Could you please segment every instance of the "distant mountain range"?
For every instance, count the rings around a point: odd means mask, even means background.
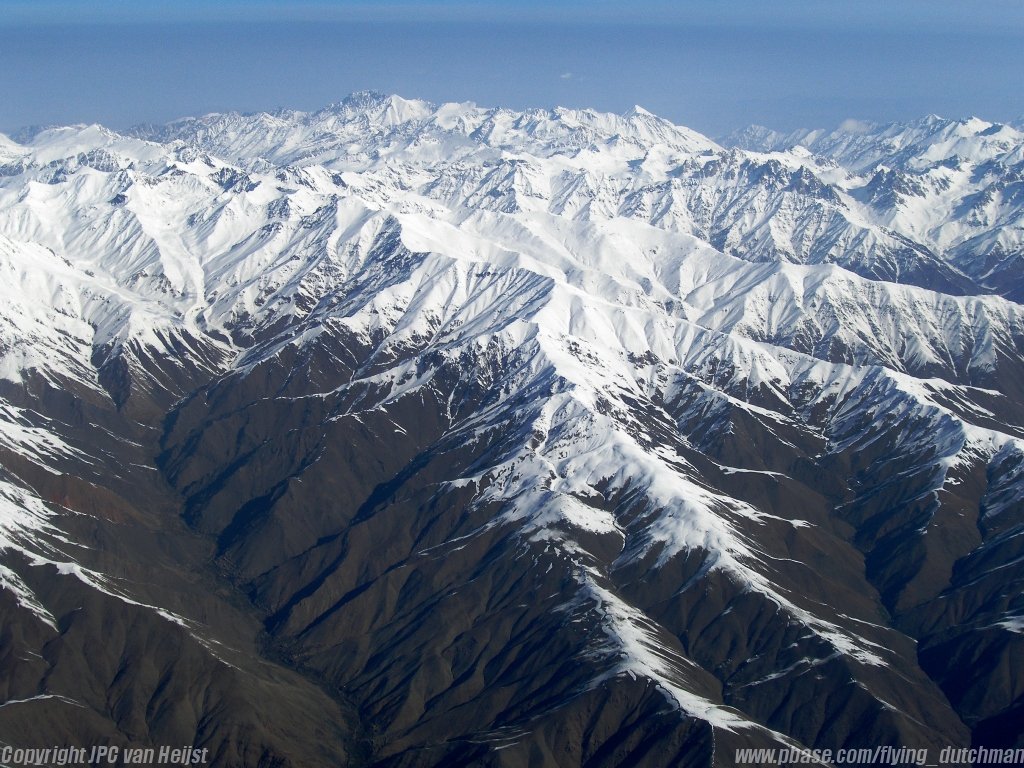
[[[734,766],[735,748],[1024,746],[1024,288],[1024,133],[1015,126],[939,118],[782,135],[756,125],[715,141],[636,108],[620,116],[568,109],[516,111],[361,93],[316,113],[217,114],[117,133],[95,125],[34,129],[0,140],[0,673],[0,742],[22,746],[194,744],[223,766]]]

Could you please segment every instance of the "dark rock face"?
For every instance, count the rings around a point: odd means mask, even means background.
[[[67,398],[66,393],[35,391],[33,418],[41,419],[45,403],[56,399],[69,440],[79,439],[107,462],[105,466],[72,463],[59,475],[13,452],[4,452],[0,474],[5,486],[36,494],[59,514],[39,545],[51,561],[44,565],[9,551],[5,563],[35,597],[41,610],[32,611],[8,589],[3,590],[2,667],[4,696],[10,704],[0,712],[0,739],[14,745],[107,743],[123,747],[186,743],[209,747],[218,765],[341,764],[361,755],[355,707],[299,675],[264,660],[258,647],[259,621],[207,564],[213,552],[211,544],[179,523],[179,504],[153,467],[151,439],[159,434],[112,411]],[[69,424],[68,409],[82,413],[77,429]]]
[[[771,227],[784,227],[794,210],[827,228],[839,220],[845,192],[786,162],[722,152],[702,167],[699,140],[644,113],[618,119],[614,137],[556,114],[492,115],[456,130],[393,115],[413,107],[367,95],[313,116],[229,116],[165,128],[166,148],[105,134],[103,153],[77,149],[62,181],[23,158],[0,202],[0,584],[0,742],[19,745],[189,745],[207,749],[219,766],[622,766],[735,765],[735,749],[915,747],[1022,746],[1024,693],[1024,308],[998,297],[964,297],[970,282],[939,255],[890,231],[852,237],[846,225],[810,240],[798,266],[744,216],[772,202]],[[72,196],[59,244],[35,217],[36,173]],[[224,137],[271,152],[280,129],[304,165],[250,157],[242,170],[217,159]],[[878,175],[864,194],[881,207],[929,194],[922,181],[903,172]],[[627,170],[586,187],[560,166],[588,151]],[[687,191],[693,224],[722,250],[662,223],[681,214],[666,197]],[[635,174],[667,147],[691,153],[661,182]],[[356,131],[378,159],[338,160]],[[632,208],[601,219],[611,189]],[[387,159],[396,141],[423,162]],[[689,190],[695,168],[710,187]],[[500,158],[513,145],[529,157]],[[723,225],[715,206],[737,214]]]

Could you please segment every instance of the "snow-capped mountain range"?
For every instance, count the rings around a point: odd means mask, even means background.
[[[46,737],[209,745],[224,765],[256,765],[260,754],[290,765],[628,765],[727,764],[738,746],[1021,745],[1024,680],[1011,671],[1024,648],[1024,305],[1024,133],[1010,126],[942,119],[781,135],[754,126],[717,142],[636,108],[620,116],[565,109],[518,112],[363,93],[315,113],[213,115],[118,133],[96,126],[53,127],[0,138],[0,573],[10,626],[5,652],[40,660],[6,664],[0,738],[13,740],[33,712],[56,724]]]
[[[835,161],[848,173],[839,185],[860,204],[856,207],[873,223],[903,236],[945,259],[981,287],[1019,300],[1022,296],[1020,282],[1022,172],[1024,156],[1021,131],[1013,126],[989,123],[980,119],[946,120],[933,115],[914,122],[874,125],[849,120],[837,131],[798,131],[787,136],[754,125],[723,139],[726,145],[757,152],[812,153],[820,162]]]

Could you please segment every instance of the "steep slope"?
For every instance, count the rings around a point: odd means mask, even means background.
[[[1002,297],[952,295],[978,290],[938,252],[878,221],[852,172],[802,151],[768,155],[729,150],[638,109],[622,116],[565,110],[518,113],[360,94],[322,112],[208,116],[122,136],[97,127],[50,129],[0,147],[12,159],[0,183],[0,442],[5,674],[11,706],[0,707],[0,738],[15,743],[34,718],[45,717],[47,742],[191,743],[213,749],[219,765],[665,765],[732,763],[735,747],[1016,744],[1022,684],[1009,671],[1021,651],[1019,550],[1024,514],[1024,308]]]

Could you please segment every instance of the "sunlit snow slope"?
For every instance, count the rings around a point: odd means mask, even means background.
[[[749,128],[730,149],[636,108],[620,116],[568,110],[516,112],[359,93],[320,112],[212,116],[117,134],[95,125],[28,131],[0,142],[0,595],[4,616],[0,741],[180,743],[212,748],[219,765],[580,766],[733,764],[735,747],[794,745],[834,749],[882,744],[1024,746],[1024,678],[1015,672],[1024,649],[1024,311],[1019,299],[1024,135],[1007,126],[930,119],[908,126],[784,137]]]

